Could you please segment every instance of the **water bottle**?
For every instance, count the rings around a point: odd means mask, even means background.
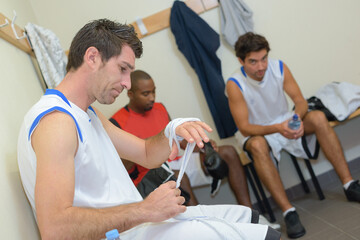
[[[106,239],[109,240],[120,240],[120,236],[118,231],[117,229],[113,229],[113,230],[107,232],[106,235]]]
[[[300,122],[299,118],[297,114],[294,114],[292,118],[288,123],[288,127],[293,130],[295,130],[299,129],[299,128],[301,124],[301,120]]]

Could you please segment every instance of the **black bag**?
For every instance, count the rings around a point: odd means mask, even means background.
[[[137,188],[143,198],[147,197],[149,194],[162,184],[168,181],[176,181],[176,179],[172,172],[170,172],[164,168],[162,167],[158,167],[160,168],[150,169],[145,175],[137,186]],[[184,205],[186,205],[190,199],[190,194],[184,190],[180,187],[179,188],[181,191],[181,197],[182,195],[185,199]]]
[[[330,121],[335,121],[337,120],[335,116],[324,106],[320,99],[314,96],[313,96],[308,99],[307,98],[308,106],[308,111],[316,110],[320,110],[320,111],[324,112],[325,115],[329,122]]]

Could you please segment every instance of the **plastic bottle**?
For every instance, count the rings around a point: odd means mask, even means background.
[[[295,130],[299,129],[299,128],[301,124],[301,120],[300,122],[299,118],[297,114],[294,114],[292,118],[288,123],[288,127],[293,130]]]
[[[106,239],[109,240],[120,240],[120,236],[118,231],[117,229],[113,229],[113,230],[107,232],[106,235]]]

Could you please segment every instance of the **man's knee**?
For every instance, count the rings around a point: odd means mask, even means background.
[[[247,141],[246,146],[246,150],[249,151],[252,155],[263,154],[268,154],[269,152],[269,148],[266,139],[262,136],[254,136],[256,137],[252,137]]]
[[[328,124],[328,121],[325,115],[322,111],[315,110],[307,113],[304,119],[305,122],[309,122],[310,123],[314,126],[316,127],[327,126],[326,124]]]
[[[238,154],[236,150],[233,146],[229,145],[224,145],[219,147],[219,154],[222,159],[229,165],[231,165],[235,163],[240,163],[240,160]]]

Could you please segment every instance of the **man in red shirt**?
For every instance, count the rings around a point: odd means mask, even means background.
[[[131,89],[128,91],[129,103],[113,115],[110,120],[112,123],[126,131],[144,139],[157,134],[166,126],[171,119],[166,109],[162,103],[155,102],[156,88],[154,82],[149,74],[141,70],[137,70],[131,73]],[[213,148],[228,165],[228,180],[231,188],[237,200],[238,204],[252,208],[245,174],[237,152],[233,146],[217,146],[215,142],[211,141]],[[182,180],[181,187],[190,194],[190,200],[187,205],[197,205],[198,201],[192,191],[191,187],[210,184],[213,180],[204,166],[205,154],[203,150],[196,147],[185,171],[186,174]],[[141,166],[125,160],[122,158],[123,162],[136,186],[137,187],[149,170]],[[168,163],[177,176],[181,163],[179,159]],[[279,228],[279,224],[273,224],[272,228]],[[180,146],[184,147],[187,143],[183,141]],[[262,220],[266,220],[261,216]]]

